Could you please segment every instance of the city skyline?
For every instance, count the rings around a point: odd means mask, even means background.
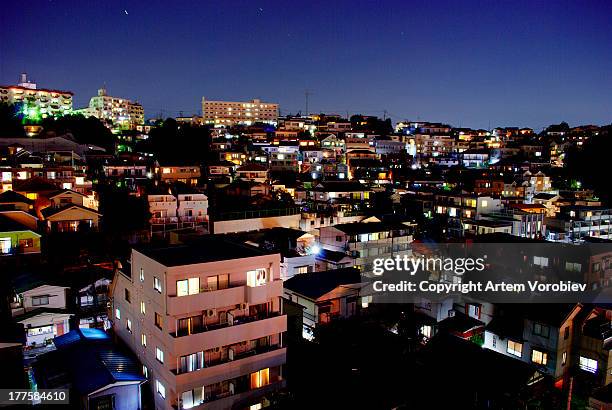
[[[612,104],[606,97],[612,88],[609,75],[612,63],[607,53],[612,42],[612,32],[606,19],[611,7],[604,2],[551,4],[519,2],[509,5],[442,2],[430,5],[387,1],[381,5],[313,2],[301,7],[272,2],[221,4],[183,4],[173,8],[134,1],[113,1],[94,6],[52,1],[42,2],[26,12],[22,5],[11,1],[1,19],[0,35],[6,40],[0,47],[0,84],[16,84],[19,73],[26,71],[41,87],[74,91],[74,108],[82,108],[103,84],[110,94],[142,102],[147,117],[199,114],[201,97],[235,101],[255,98],[279,104],[282,115],[305,110],[305,90],[309,90],[309,112],[359,113],[390,117],[394,122],[405,119],[447,122],[455,126],[486,128],[498,126],[527,126],[537,129],[566,120],[570,125],[609,124]]]

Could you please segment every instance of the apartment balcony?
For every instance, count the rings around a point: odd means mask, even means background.
[[[287,317],[279,312],[272,312],[267,314],[243,317],[236,318],[232,323],[228,323],[211,326],[203,326],[200,330],[184,336],[178,336],[174,333],[170,333],[170,340],[173,346],[175,356],[180,356],[193,353],[196,350],[206,350],[217,347],[235,344],[247,340],[251,340],[273,334],[281,333],[287,331]]]
[[[261,351],[254,351],[247,355],[237,357],[233,360],[229,360],[222,363],[216,363],[195,371],[184,373],[176,374],[177,391],[183,391],[204,385],[208,385],[219,382],[224,380],[236,378],[259,370],[263,368],[270,368],[282,365],[286,363],[286,347],[279,347],[275,346]],[[176,373],[176,371],[171,372]]]
[[[273,298],[277,297],[282,296],[283,292],[283,280],[277,279],[262,286],[258,286],[254,287],[246,286],[245,289],[245,301],[251,305],[264,303],[268,301]]]
[[[286,385],[286,380],[279,377],[276,380],[265,386],[255,389],[251,389],[233,394],[225,394],[216,396],[209,401],[203,403],[197,406],[191,408],[195,410],[223,410],[227,409],[248,407],[248,405],[251,401],[284,388]],[[176,405],[175,409],[179,409]]]
[[[194,223],[201,223],[206,222],[206,217],[204,216],[181,216],[180,218],[181,222]]]
[[[227,306],[240,304],[245,302],[245,286],[230,287],[232,288],[201,292],[193,295],[181,296],[169,295],[167,307],[169,315],[174,316],[211,309],[221,306]]]
[[[151,224],[161,224],[159,225],[166,224],[171,224],[178,223],[178,217],[163,217],[161,218],[151,218]]]

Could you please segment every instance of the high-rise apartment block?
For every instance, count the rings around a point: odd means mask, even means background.
[[[184,245],[173,245],[163,248],[142,247],[132,250],[131,261],[120,268],[116,276],[112,292],[113,326],[115,332],[137,355],[143,365],[143,372],[150,381],[157,409],[220,409],[264,405],[266,395],[285,386],[283,374],[286,357],[284,334],[287,329],[287,317],[283,314],[281,300],[283,289],[280,273],[280,254],[263,252],[256,248],[232,242],[213,236]]]
[[[20,81],[17,85],[7,86],[0,86],[0,102],[17,105],[20,112],[23,117],[34,121],[49,117],[56,117],[66,115],[72,113],[72,103],[73,93],[68,91],[37,88],[37,84],[28,80],[26,73],[22,73],[20,77]]]
[[[123,98],[108,96],[106,88],[100,88],[96,96],[90,98],[89,106],[81,111],[85,116],[93,116],[108,123],[114,129],[136,129],[136,126],[144,124],[144,111],[142,105],[136,102]]]
[[[279,113],[278,104],[263,102],[257,98],[250,101],[236,102],[207,100],[204,96],[202,99],[202,114],[205,123],[223,126],[230,126],[238,124],[250,125],[257,122],[277,124]]]

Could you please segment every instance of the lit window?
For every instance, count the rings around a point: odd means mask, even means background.
[[[162,293],[162,287],[160,279],[158,277],[154,277],[154,289],[160,293]]]
[[[256,372],[250,374],[250,384],[251,389],[259,388],[267,385],[270,383],[269,376],[269,367]]]
[[[563,352],[562,357],[562,365],[563,367],[566,363],[567,357],[567,352]]]
[[[177,296],[184,296],[191,295],[199,293],[199,278],[190,278],[188,279],[180,280],[176,282],[177,284]]]
[[[140,310],[143,315],[146,314],[146,303],[143,301],[141,301],[140,304]]]
[[[158,347],[156,347],[156,359],[161,363],[165,362],[164,361],[164,352]]]
[[[507,351],[509,354],[514,355],[518,357],[522,357],[522,343],[517,342],[510,340],[508,340]]]
[[[142,368],[142,372],[144,377],[147,378],[148,378],[148,369],[146,365],[143,365]]]
[[[161,315],[156,312],[155,315],[155,325],[160,329],[162,329],[162,319]]]
[[[597,371],[598,364],[596,360],[581,356],[580,355],[579,361],[579,365],[580,369],[584,370],[591,373],[596,373]]]
[[[548,354],[545,352],[540,351],[535,349],[533,349],[531,358],[532,362],[538,364],[542,365],[546,365],[547,364],[547,360]]]
[[[265,268],[260,268],[255,270],[247,272],[247,286],[254,287],[264,285],[267,281],[267,272]]]
[[[147,339],[146,334],[143,333],[141,336],[141,343],[143,347],[146,347],[147,345]]]
[[[126,328],[131,334],[132,330],[132,323],[130,319],[127,319],[126,324]]]
[[[144,269],[142,268],[140,268],[139,278],[141,282],[144,282]]]
[[[115,311],[115,315],[116,319],[120,320],[121,318],[121,313],[119,308],[116,308]]]
[[[420,329],[420,334],[426,338],[431,338],[432,328],[432,326],[430,325],[422,325]]]
[[[166,393],[164,385],[158,380],[156,380],[156,390],[159,395],[163,398],[165,399],[166,395]]]

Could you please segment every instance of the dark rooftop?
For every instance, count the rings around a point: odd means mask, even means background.
[[[146,246],[138,246],[133,249],[168,267],[237,259],[253,257],[277,253],[277,252],[261,250],[251,246],[234,242],[220,236],[214,235],[208,235],[187,244],[176,245],[172,245],[164,247]]]
[[[359,283],[361,282],[361,275],[358,269],[351,267],[340,269],[299,274],[296,275],[284,282],[284,287],[301,295],[315,300],[339,286],[344,285]]]

